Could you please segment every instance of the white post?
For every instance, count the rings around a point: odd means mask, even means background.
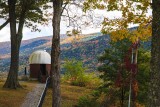
[[[129,96],[128,107],[131,107],[131,99],[132,87],[131,88],[132,80],[132,71],[131,69],[131,74],[130,83]],[[134,56],[134,49],[132,47],[132,53],[131,64],[133,64]]]
[[[130,107],[131,101],[131,79],[130,81],[130,85],[129,94],[129,98],[128,107]]]

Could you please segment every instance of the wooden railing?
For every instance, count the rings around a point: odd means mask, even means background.
[[[44,101],[46,94],[46,92],[50,83],[51,79],[49,76],[46,81],[46,83],[44,89],[42,93],[39,101],[37,107],[42,107],[42,105]]]

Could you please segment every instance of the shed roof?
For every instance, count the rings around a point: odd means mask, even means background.
[[[34,52],[30,55],[29,60],[29,64],[51,64],[51,57],[49,53],[43,50],[38,50]]]

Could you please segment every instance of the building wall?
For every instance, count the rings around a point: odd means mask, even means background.
[[[30,64],[30,78],[38,78],[39,73],[40,71],[40,64]],[[50,73],[50,69],[51,65],[50,64],[46,64],[46,69],[47,73],[45,73],[49,75]]]
[[[30,64],[30,78],[38,78],[39,73],[40,69],[40,64]]]
[[[51,65],[52,64],[46,64],[46,69],[48,73],[46,74],[50,75]]]

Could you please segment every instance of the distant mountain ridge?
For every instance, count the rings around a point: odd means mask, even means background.
[[[81,36],[80,39],[73,42],[72,43],[73,38],[74,37],[71,37],[72,39],[68,39],[67,35],[66,37],[64,36],[61,40],[61,59],[62,61],[67,58],[74,58],[80,60],[82,60],[85,64],[91,68],[96,66],[97,63],[98,65],[97,59],[97,55],[102,54],[104,50],[108,45],[109,37],[108,35],[103,35],[103,37],[101,33],[97,33],[93,34],[90,34]],[[28,66],[28,61],[29,55],[33,52],[37,50],[45,50],[48,52],[50,52],[51,48],[52,38],[51,36],[46,36],[48,37],[41,37],[22,41],[20,51],[20,71],[23,71],[25,66],[29,67]],[[0,45],[0,72],[3,72],[8,71],[10,62],[10,42],[1,42]]]

